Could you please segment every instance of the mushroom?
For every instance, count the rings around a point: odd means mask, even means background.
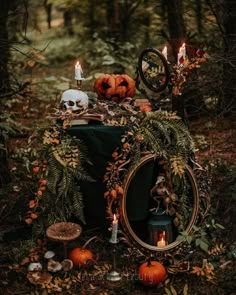
[[[44,258],[48,260],[52,259],[55,255],[55,252],[48,250],[50,251],[45,252],[44,257]]]
[[[29,264],[28,269],[29,272],[37,271],[41,271],[42,269],[42,264],[38,262],[33,262]]]
[[[64,259],[61,263],[63,271],[67,272],[68,271],[72,269],[73,267],[73,261],[69,259]]]
[[[52,240],[56,241],[61,242],[63,243],[64,251],[64,258],[67,258],[67,243],[70,241],[77,239],[80,235],[82,231],[82,229],[80,225],[75,223],[69,222],[59,222],[54,224],[53,224],[47,228],[46,233],[47,237]]]
[[[50,283],[52,279],[52,275],[46,272],[41,272],[37,271],[39,272],[29,272],[27,275],[27,277],[30,282],[30,283],[35,284],[45,284]]]
[[[48,263],[47,267],[48,271],[53,272],[57,272],[61,270],[62,268],[62,266],[60,262],[50,259],[48,262]]]

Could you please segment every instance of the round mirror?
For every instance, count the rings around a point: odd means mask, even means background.
[[[132,243],[143,250],[160,251],[164,251],[169,250],[179,245],[181,241],[177,240],[177,236],[183,231],[189,233],[196,220],[199,206],[199,198],[196,180],[191,168],[187,166],[182,177],[170,176],[165,160],[156,158],[153,154],[148,154],[142,158],[138,164],[134,167],[124,180],[124,194],[120,201],[120,210],[122,227]]]
[[[170,73],[167,60],[166,59],[162,53],[158,50],[153,48],[148,48],[144,50],[143,50],[139,57],[138,63],[138,67],[137,71],[139,76],[140,76],[141,80],[145,85],[147,88],[155,92],[160,92],[165,89],[168,85],[170,78]],[[137,88],[139,88],[139,85],[137,85]]]

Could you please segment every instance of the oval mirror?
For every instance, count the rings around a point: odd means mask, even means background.
[[[162,53],[158,50],[154,48],[147,48],[141,52],[140,56],[139,56],[137,72],[141,80],[147,88],[155,92],[160,92],[165,89],[168,85],[170,78],[170,73],[168,63],[166,59]],[[138,90],[139,89],[139,85],[137,85]]]
[[[170,175],[166,167],[166,161],[157,158],[152,154],[148,154],[142,158],[138,164],[134,167],[124,180],[124,194],[120,201],[121,221],[123,229],[132,243],[139,248],[143,248],[143,250],[156,251],[164,251],[169,250],[179,245],[182,242],[176,239],[181,231],[190,232],[197,218],[199,203],[199,196],[197,187],[197,183],[191,168],[187,166],[183,175],[181,178],[170,180]]]

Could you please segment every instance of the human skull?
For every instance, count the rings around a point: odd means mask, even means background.
[[[61,98],[61,102],[60,104],[64,110],[71,110],[72,112],[77,111],[81,111],[86,109],[87,107],[88,109],[88,97],[86,93],[82,91],[73,89],[69,89],[69,90],[64,91]]]

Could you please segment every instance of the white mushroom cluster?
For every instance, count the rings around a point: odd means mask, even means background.
[[[64,259],[60,264],[60,262],[53,259],[54,257],[55,259],[55,254],[54,252],[49,250],[45,253],[44,258],[48,260],[47,266],[47,270],[50,272],[57,272],[61,270],[66,271],[68,271],[72,269],[73,267],[73,262],[69,259]]]
[[[69,259],[65,259],[61,262],[55,260],[55,256],[56,256],[55,252],[54,252],[50,250],[46,252],[45,251],[44,257],[47,261],[47,271],[54,273],[62,270],[66,272],[72,269],[73,267],[73,262]],[[43,269],[43,265],[39,262],[31,262],[28,267],[28,272],[42,272]]]

